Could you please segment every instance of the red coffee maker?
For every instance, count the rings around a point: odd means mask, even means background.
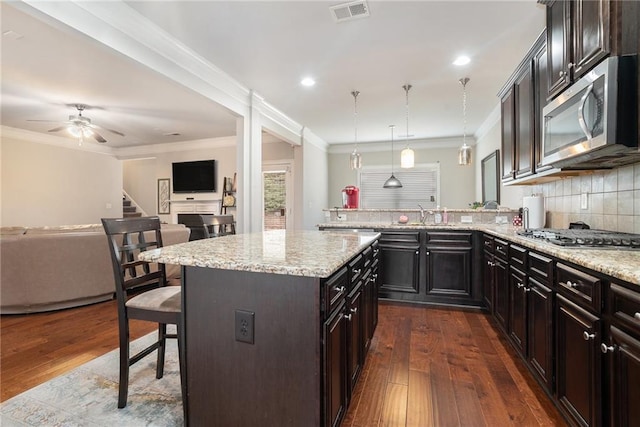
[[[359,205],[359,188],[355,186],[349,185],[342,190],[343,208],[350,209],[357,209]]]

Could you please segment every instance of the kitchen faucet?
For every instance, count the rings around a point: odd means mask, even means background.
[[[421,204],[418,204],[418,206],[420,210],[420,223],[424,225],[424,224],[426,220],[426,213],[424,209]]]

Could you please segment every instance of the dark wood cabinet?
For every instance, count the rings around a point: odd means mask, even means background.
[[[324,398],[324,413],[325,421],[324,425],[328,427],[338,427],[346,410],[347,400],[347,371],[346,367],[347,361],[347,352],[345,352],[347,332],[347,324],[344,314],[343,304],[323,323],[323,362],[324,376],[323,380]]]
[[[425,253],[427,269],[425,289],[427,295],[436,297],[459,298],[467,299],[471,298],[472,236],[472,232],[450,232],[428,231],[426,235],[426,249]]]
[[[571,83],[571,70],[569,66],[571,51],[571,26],[570,22],[571,12],[571,1],[563,1],[554,1],[547,5],[546,10],[548,66],[548,92],[545,98],[550,99],[563,90]]]
[[[364,310],[363,281],[359,281],[347,298],[346,313],[344,317],[347,321],[347,374],[349,382],[347,393],[347,401],[349,401],[353,390],[361,372],[364,359],[364,350],[365,344],[363,330]]]
[[[380,285],[380,296],[385,298],[398,299],[412,299],[405,294],[418,294],[419,290],[420,258],[420,232],[382,232],[380,240],[380,256],[383,267]]]
[[[573,69],[573,78],[576,79],[585,74],[609,54],[611,50],[610,43],[611,39],[610,24],[610,14],[611,12],[609,0],[576,0],[572,5],[573,7],[571,20],[572,24],[572,33],[573,49],[572,53]]]
[[[509,311],[509,325],[508,329],[509,335],[513,344],[516,349],[523,357],[527,358],[527,313],[528,315],[527,304],[528,294],[529,290],[526,284],[527,282],[525,274],[514,267],[510,266],[509,281],[510,300]]]
[[[494,265],[493,267],[495,272],[494,277],[494,309],[493,314],[500,327],[506,332],[508,331],[510,298],[509,287],[509,268],[507,255],[509,243],[503,240],[495,238],[494,243]]]
[[[528,295],[527,306],[528,326],[527,343],[528,355],[527,360],[532,371],[546,391],[551,394],[554,390],[553,375],[553,363],[554,357],[553,336],[553,293],[551,289],[544,285],[534,278],[528,277]]]
[[[484,305],[489,312],[493,313],[495,289],[495,267],[493,251],[493,237],[485,234],[483,237],[483,261],[482,265],[483,271],[483,301]]]
[[[601,426],[602,389],[601,362],[601,321],[598,316],[580,307],[561,295],[557,295],[556,322],[556,358],[557,383],[556,396],[561,411],[577,425],[584,426]]]
[[[503,170],[502,175],[503,182],[524,178],[534,174],[539,160],[541,129],[540,115],[541,109],[538,86],[536,85],[538,74],[546,73],[546,61],[540,61],[541,52],[545,52],[545,33],[543,32],[536,41],[521,63],[500,92],[502,120],[501,128],[502,136],[501,148],[503,152],[502,161]]]
[[[609,345],[604,344],[602,351],[609,353],[610,391],[610,426],[635,426],[640,422],[640,387],[640,336],[633,336],[612,325],[609,331]]]

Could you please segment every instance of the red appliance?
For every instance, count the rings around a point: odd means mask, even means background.
[[[359,188],[355,186],[350,185],[345,187],[342,191],[343,201],[343,208],[350,209],[357,209],[359,205]]]

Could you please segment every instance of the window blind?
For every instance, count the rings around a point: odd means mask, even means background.
[[[437,208],[439,197],[439,164],[435,163],[406,170],[394,171],[394,175],[404,184],[402,188],[393,189],[383,188],[383,184],[390,176],[390,170],[379,168],[364,168],[359,171],[360,207],[364,209],[370,208],[415,209],[419,203],[425,208]]]

